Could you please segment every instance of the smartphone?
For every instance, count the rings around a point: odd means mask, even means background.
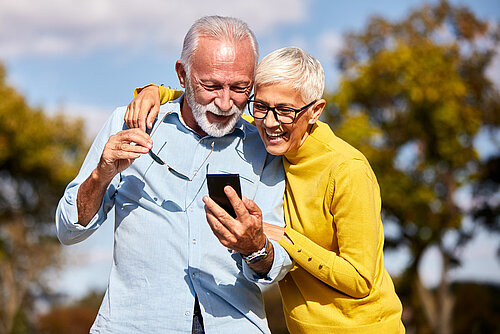
[[[227,185],[231,186],[236,192],[240,198],[242,197],[241,193],[241,189],[239,177],[239,174],[208,174],[206,176],[209,195],[216,203],[224,209],[234,218],[236,218],[236,214],[229,200],[224,192],[224,187]]]

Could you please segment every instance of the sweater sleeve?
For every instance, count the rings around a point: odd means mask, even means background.
[[[171,89],[170,87],[165,87],[161,85],[159,86],[158,86],[160,97],[160,103],[163,104],[169,101],[175,100],[183,94],[182,90]],[[134,93],[133,91],[134,98],[138,94],[145,88],[155,84],[148,84],[148,85],[141,87],[135,88]]]
[[[280,243],[300,266],[320,280],[334,288],[354,298],[363,298],[369,294],[376,274],[376,263],[379,240],[380,198],[378,186],[372,175],[370,167],[362,160],[350,160],[337,167],[333,173],[331,183],[332,199],[330,210],[334,217],[334,230],[337,235],[338,245],[338,253],[324,248],[288,226],[285,231],[294,244],[292,245],[282,239]]]

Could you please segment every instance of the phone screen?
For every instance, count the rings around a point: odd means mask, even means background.
[[[224,209],[234,218],[236,218],[236,214],[229,200],[224,192],[224,187],[227,185],[231,186],[236,192],[240,198],[242,197],[241,193],[241,189],[239,177],[239,174],[207,174],[207,184],[210,197],[220,206]]]

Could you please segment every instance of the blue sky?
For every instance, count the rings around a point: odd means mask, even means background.
[[[82,117],[86,120],[89,137],[93,137],[115,107],[128,104],[134,87],[153,82],[178,87],[173,65],[179,56],[183,36],[191,24],[200,16],[213,14],[235,16],[245,20],[255,32],[260,44],[261,56],[281,47],[295,45],[303,48],[321,61],[324,66],[328,91],[334,90],[339,75],[335,68],[335,53],[342,45],[342,34],[362,28],[371,15],[381,15],[389,19],[400,19],[413,8],[436,1],[398,0],[353,0],[349,1],[329,0],[214,0],[210,1],[196,0],[175,1],[171,0],[89,0],[83,1],[61,0],[0,0],[0,62],[6,66],[8,81],[27,97],[27,101],[33,106],[42,108],[48,112],[61,111],[68,115]],[[64,249],[72,266],[57,277],[62,279],[53,288],[80,296],[91,287],[102,289],[106,286],[112,248],[112,226],[109,221],[102,229],[82,244]],[[482,233],[464,252],[465,266],[451,274],[454,278],[483,280],[500,282],[500,266],[494,258],[495,240]],[[470,6],[481,19],[500,22],[500,0],[456,0],[450,2]],[[431,286],[436,280],[439,264],[431,250],[422,268],[425,281]],[[386,265],[391,273],[397,274],[407,258],[404,252],[387,254]],[[500,87],[500,58],[498,55],[489,72],[492,80]]]

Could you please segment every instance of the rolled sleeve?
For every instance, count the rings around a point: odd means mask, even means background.
[[[56,211],[55,220],[57,235],[61,243],[65,245],[71,245],[83,241],[95,232],[102,224],[106,219],[108,213],[114,205],[114,196],[115,190],[119,181],[119,174],[114,178],[107,189],[100,207],[98,211],[89,223],[85,226],[78,224],[77,196],[79,187],[89,176],[96,167],[101,156],[104,146],[111,135],[123,129],[123,117],[125,112],[125,108],[118,108],[107,121],[95,139],[83,163],[78,175],[67,187],[62,198],[60,199]]]
[[[86,239],[98,229],[106,219],[108,213],[113,206],[113,199],[110,195],[114,186],[110,186],[105,194],[102,202],[97,212],[86,226],[80,225],[78,222],[78,214],[76,202],[77,195],[80,184],[70,185],[58,205],[55,218],[57,235],[60,241],[64,245],[71,245],[82,241]]]

